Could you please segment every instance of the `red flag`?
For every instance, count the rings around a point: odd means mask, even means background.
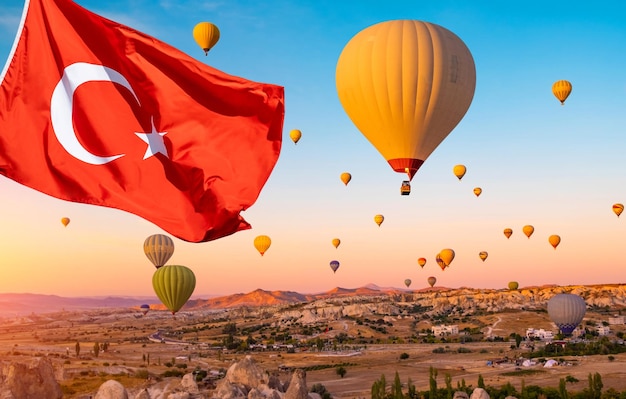
[[[277,161],[281,148],[284,111],[284,89],[279,86],[254,82],[226,74],[199,62],[157,39],[92,13],[69,0],[32,0],[26,6],[20,30],[8,62],[0,78],[0,173],[20,183],[60,199],[121,209],[143,217],[176,237],[193,242],[212,240],[251,227],[239,214],[254,203]]]

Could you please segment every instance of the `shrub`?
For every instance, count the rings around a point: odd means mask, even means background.
[[[409,358],[409,354],[405,352],[404,352],[400,355],[400,359],[405,360],[403,359],[407,359]]]

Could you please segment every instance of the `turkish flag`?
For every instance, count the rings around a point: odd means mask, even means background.
[[[22,184],[60,199],[115,208],[141,216],[178,238],[193,242],[209,241],[251,227],[239,214],[255,202],[277,161],[281,149],[284,112],[284,88],[279,86],[254,82],[227,74],[201,63],[159,40],[90,12],[70,0],[29,0],[14,47],[0,79],[0,173]]]

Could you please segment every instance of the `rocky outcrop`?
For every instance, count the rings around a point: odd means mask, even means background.
[[[490,397],[488,393],[487,393],[485,389],[477,387],[477,388],[474,389],[470,397],[470,399],[490,399]]]
[[[128,393],[125,388],[120,382],[113,380],[108,380],[101,385],[98,390],[96,394],[94,399],[129,399]]]
[[[60,399],[63,395],[60,385],[55,379],[54,370],[50,361],[46,358],[38,358],[28,363],[10,363],[0,384],[0,397],[4,399]]]

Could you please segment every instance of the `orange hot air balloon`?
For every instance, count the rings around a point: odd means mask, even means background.
[[[466,167],[463,165],[455,165],[453,168],[453,172],[456,177],[460,180],[461,180],[466,173]]]
[[[436,263],[438,264],[442,271],[445,270],[446,266],[446,265],[442,258],[441,259],[441,254],[437,254],[436,257]]]
[[[533,234],[534,230],[534,227],[531,225],[524,225],[522,229],[524,234],[529,238]]]
[[[374,220],[376,224],[380,227],[384,220],[384,216],[379,214],[377,215],[375,215]]]
[[[477,187],[473,189],[474,194],[478,197],[479,196],[481,195],[482,191],[483,190],[479,187]]]
[[[483,262],[487,259],[488,255],[488,252],[484,251],[480,251],[482,252],[479,252],[479,256],[480,258]]]
[[[347,172],[345,172],[340,175],[341,182],[342,181],[346,187],[351,180],[351,174]]]
[[[220,32],[217,26],[211,23],[207,22],[201,22],[194,26],[193,32],[193,36],[198,45],[203,49],[207,56],[209,51],[219,40],[220,36]]]
[[[302,134],[300,130],[296,129],[290,131],[290,137],[296,145],[302,136]]]
[[[69,223],[70,223],[70,219],[68,217],[64,217],[62,219],[61,217],[61,222],[66,228]]]
[[[332,240],[332,244],[335,248],[339,248],[337,247],[339,246],[341,242],[339,238],[335,238],[333,239]]]
[[[343,48],[336,66],[336,86],[339,99],[345,111],[354,124],[387,161],[394,171],[408,174],[409,182],[427,158],[458,124],[466,113],[473,99],[476,81],[475,65],[470,51],[459,37],[444,27],[432,23],[415,20],[393,20],[375,24],[360,31]]]
[[[271,245],[271,240],[269,236],[265,235],[258,235],[254,240],[254,245],[262,257],[267,250],[268,250]]]
[[[439,254],[440,257],[446,267],[449,267],[452,261],[454,260],[455,254],[454,250],[450,249],[443,249]]]
[[[428,277],[427,281],[431,288],[432,287],[435,285],[435,284],[437,280],[434,276],[429,276],[431,277]]]
[[[615,203],[617,204],[613,204],[612,208],[614,213],[619,217],[623,211],[624,209],[624,205],[620,203]]]
[[[560,236],[558,235],[551,235],[548,240],[551,245],[556,249],[559,244],[560,244],[561,240]]]
[[[504,231],[504,235],[505,235],[507,239],[509,239],[513,232],[512,229],[508,228],[505,228]]]
[[[423,268],[427,262],[428,261],[424,258],[422,257],[420,258],[419,258],[417,262],[418,262],[419,265]]]
[[[554,95],[561,103],[563,106],[565,101],[570,94],[572,90],[572,86],[570,82],[566,80],[560,80],[555,82],[552,87],[552,91]]]

